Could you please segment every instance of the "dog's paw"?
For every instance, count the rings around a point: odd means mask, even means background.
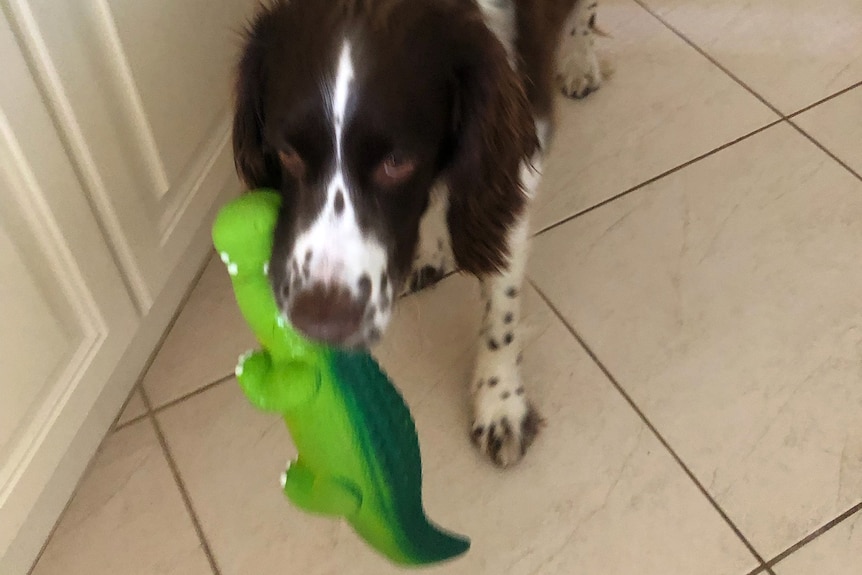
[[[437,266],[428,264],[412,271],[410,277],[407,287],[407,292],[410,293],[420,291],[426,288],[434,285],[443,279],[448,272],[447,266],[440,262]]]
[[[541,417],[528,400],[518,378],[505,378],[491,376],[474,382],[474,420],[472,425],[471,438],[474,445],[497,465],[503,468],[519,463],[545,423]]]
[[[439,238],[430,246],[422,244],[414,260],[411,273],[404,285],[401,295],[417,292],[434,285],[446,277],[450,272],[454,271],[454,260],[448,243],[444,238]]]
[[[585,98],[597,90],[601,85],[601,79],[587,74],[574,74],[567,76],[560,76],[558,79],[562,93],[566,96],[573,99],[581,99]]]
[[[571,98],[578,99],[584,98],[601,87],[604,75],[595,53],[591,49],[585,52],[579,51],[561,59],[560,66],[557,76],[558,83],[564,95]]]
[[[604,81],[613,73],[613,68],[609,61],[599,58],[595,46],[596,36],[606,37],[610,35],[598,27],[596,20],[596,4],[586,6],[578,5],[565,25],[558,57],[557,80],[561,90],[567,97],[581,99],[599,89]]]
[[[404,295],[422,290],[437,283],[456,268],[447,222],[448,204],[448,188],[443,184],[439,184],[432,189],[429,205],[420,222],[419,241],[417,245],[412,264],[412,271],[405,281],[400,295]]]

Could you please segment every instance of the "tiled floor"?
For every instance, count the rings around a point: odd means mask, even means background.
[[[857,0],[834,0],[829,7],[802,0],[604,0],[600,19],[614,37],[601,45],[613,55],[617,75],[587,101],[561,103],[562,124],[534,223],[536,232],[527,300],[525,378],[550,425],[521,466],[503,474],[484,462],[468,445],[466,384],[478,322],[475,282],[454,276],[432,291],[405,299],[379,355],[412,407],[424,449],[427,507],[436,520],[473,538],[473,549],[464,559],[429,571],[442,574],[571,575],[857,575],[862,551],[862,180],[862,6]],[[233,306],[226,275],[217,261],[207,269],[156,361],[126,409],[34,570],[35,575],[270,575],[376,575],[396,572],[358,542],[343,524],[298,513],[281,496],[276,480],[293,448],[279,419],[251,409],[230,376],[235,356],[252,342]]]

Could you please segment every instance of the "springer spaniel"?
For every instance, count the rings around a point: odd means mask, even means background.
[[[603,76],[593,49],[596,0],[278,0],[263,8],[251,24],[238,72],[233,142],[237,168],[246,186],[278,189],[284,200],[275,235],[269,275],[279,305],[291,323],[310,338],[345,347],[370,346],[384,334],[398,293],[434,283],[455,267],[481,278],[485,317],[471,390],[473,405],[472,441],[495,463],[505,467],[520,461],[542,423],[527,397],[519,373],[519,300],[527,253],[529,204],[539,184],[542,156],[551,135],[553,100],[559,83],[566,94],[579,98],[598,88]]]

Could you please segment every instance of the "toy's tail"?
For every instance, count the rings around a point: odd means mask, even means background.
[[[470,539],[444,530],[426,519],[413,527],[409,535],[411,551],[407,557],[407,563],[416,566],[431,564],[452,559],[466,552],[470,547]]]

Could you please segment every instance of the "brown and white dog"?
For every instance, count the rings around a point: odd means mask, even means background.
[[[274,187],[284,196],[268,273],[280,307],[291,323],[311,338],[345,347],[369,346],[384,334],[398,293],[433,283],[454,267],[480,277],[486,312],[471,390],[473,406],[472,440],[498,465],[507,466],[519,461],[536,435],[541,421],[527,398],[519,372],[519,297],[525,268],[529,205],[539,183],[542,158],[551,134],[553,99],[559,85],[570,96],[581,97],[600,86],[601,73],[593,48],[596,0],[279,0],[263,8],[251,24],[238,72],[233,142],[237,169],[249,188]]]

